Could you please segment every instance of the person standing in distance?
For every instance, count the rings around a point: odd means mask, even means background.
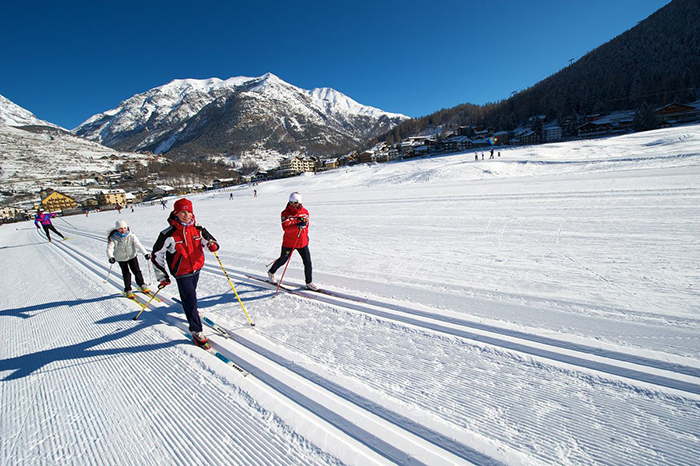
[[[219,246],[215,238],[202,226],[195,223],[192,202],[187,199],[183,198],[175,202],[173,209],[168,219],[169,227],[161,232],[152,249],[151,259],[155,267],[156,278],[159,282],[159,290],[171,283],[168,270],[176,279],[183,309],[185,313],[194,342],[198,346],[207,349],[211,347],[204,333],[201,319],[198,310],[196,290],[200,273],[205,261],[203,250],[205,245],[211,252],[217,251]]]
[[[278,283],[274,273],[288,261],[293,250],[297,250],[302,259],[304,266],[306,289],[318,292],[319,288],[313,283],[312,276],[312,265],[309,247],[308,227],[309,223],[309,213],[307,209],[303,207],[301,194],[297,192],[292,192],[289,197],[289,201],[286,206],[285,210],[281,212],[281,225],[284,233],[280,257],[274,263],[268,272],[269,280],[273,283]]]

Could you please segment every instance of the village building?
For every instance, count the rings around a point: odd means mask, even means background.
[[[338,167],[339,166],[337,158],[332,158],[330,159],[326,159],[320,162],[319,170],[324,171],[334,169]]]
[[[364,151],[358,155],[357,160],[358,163],[371,163],[375,161],[375,155],[373,151]]]
[[[111,205],[115,205],[126,206],[126,192],[122,189],[111,189],[109,190],[102,190],[99,194],[97,198],[99,203],[104,206]]]
[[[558,141],[562,139],[562,128],[555,122],[542,126],[542,137],[544,142],[551,142]]]
[[[159,185],[154,187],[151,191],[154,194],[162,196],[168,196],[174,194],[175,194],[176,190],[173,187],[165,185]]]
[[[42,191],[42,199],[40,202],[40,207],[49,212],[54,212],[72,209],[76,207],[77,205],[76,201],[71,197],[60,192],[49,189]]]
[[[4,220],[13,219],[22,219],[24,216],[24,210],[18,208],[6,206],[2,206],[0,209],[0,219]]]
[[[315,171],[316,163],[312,158],[304,158],[297,156],[283,160],[280,164],[280,170],[294,172],[298,173],[305,172],[311,172]]]
[[[655,116],[659,122],[660,126],[665,127],[700,120],[700,105],[696,104],[680,104],[675,102],[659,108],[654,111]]]
[[[443,143],[446,150],[451,151],[458,151],[465,150],[473,145],[473,141],[466,136],[453,136],[446,139]]]
[[[597,137],[605,135],[620,134],[632,131],[635,111],[625,110],[623,111],[617,111],[604,116],[594,115],[597,118],[591,119],[591,115],[586,117],[587,121],[578,127],[578,135],[581,137]]]

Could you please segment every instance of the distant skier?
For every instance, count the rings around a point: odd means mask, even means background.
[[[478,153],[475,153],[475,161],[478,161],[479,160],[478,155]]]
[[[257,191],[258,190],[254,189],[254,197],[257,197]]]
[[[229,199],[232,200],[233,200],[233,193],[230,193],[230,195]]]
[[[53,231],[64,239],[66,237],[60,233],[52,224],[51,219],[56,217],[56,213],[44,213],[43,209],[39,208],[34,222],[37,229],[40,229],[40,224],[43,229],[47,237],[49,242],[52,242],[51,237],[49,231]]]
[[[128,299],[136,299],[132,289],[132,277],[131,272],[133,272],[137,284],[144,293],[149,294],[151,293],[146,284],[140,269],[137,256],[140,251],[144,255],[146,260],[150,260],[150,256],[145,248],[140,242],[136,235],[131,232],[126,221],[120,220],[115,223],[115,228],[110,231],[107,238],[108,243],[107,248],[107,254],[110,264],[118,262],[122,272],[124,283],[124,293]]]
[[[175,202],[173,210],[170,214],[168,220],[170,226],[161,232],[154,245],[151,259],[155,266],[156,277],[159,282],[159,289],[163,288],[171,283],[167,270],[176,278],[182,304],[189,326],[195,344],[206,349],[211,348],[207,338],[203,333],[203,328],[198,309],[196,290],[200,273],[205,261],[203,250],[204,245],[212,252],[218,251],[219,246],[216,240],[206,229],[195,222],[192,204],[188,199],[182,198]]]
[[[280,257],[277,259],[268,272],[268,277],[272,283],[278,283],[274,273],[290,259],[290,254],[295,250],[297,250],[302,259],[304,265],[306,288],[313,291],[317,291],[320,289],[313,283],[312,276],[312,265],[310,253],[308,245],[309,241],[308,235],[309,213],[307,209],[303,207],[301,195],[297,192],[292,192],[289,197],[289,201],[285,209],[281,214],[281,223],[284,233]]]

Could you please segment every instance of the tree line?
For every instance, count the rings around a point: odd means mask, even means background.
[[[432,128],[456,129],[460,126],[479,126],[497,131],[509,131],[517,127],[527,127],[542,121],[558,121],[564,132],[574,134],[584,115],[603,114],[618,110],[636,110],[635,129],[648,129],[654,122],[649,116],[655,108],[674,102],[686,103],[700,100],[700,3],[696,0],[675,0],[628,31],[595,49],[546,79],[501,101],[479,105],[466,103],[419,118],[407,121],[369,142],[368,148],[380,141],[396,143],[408,137],[429,132]]]

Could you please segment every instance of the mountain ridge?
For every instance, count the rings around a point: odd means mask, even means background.
[[[363,105],[338,91],[328,88],[303,89],[288,83],[270,72],[258,77],[243,77],[198,79],[178,79],[126,99],[118,107],[93,116],[72,131],[76,134],[120,150],[148,151],[179,159],[194,159],[212,157],[242,157],[267,152],[281,157],[294,153],[324,155],[350,150],[359,144],[386,131],[409,117]]]

